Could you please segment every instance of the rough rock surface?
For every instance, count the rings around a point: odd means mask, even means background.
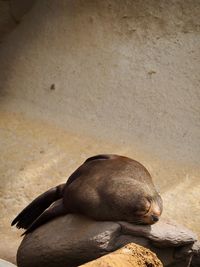
[[[197,242],[197,237],[189,230],[172,222],[162,220],[152,226],[139,226],[121,222],[97,222],[82,216],[69,214],[58,218],[40,227],[33,232],[25,236],[18,250],[17,257],[17,262],[19,267],[40,267],[44,266],[53,267],[60,266],[58,267],[76,266],[100,257],[121,247],[132,242],[143,246],[150,249],[155,253],[165,266],[173,266],[173,264],[181,263],[183,267],[187,266],[188,262],[192,260],[193,266],[197,267],[196,263],[200,256],[199,249],[200,248]],[[170,230],[170,237],[167,236]]]
[[[153,253],[148,249],[146,249],[143,247],[132,243],[108,255],[102,257],[94,261],[93,261],[80,266],[85,267],[150,267],[163,267],[163,265],[161,262],[154,253]]]
[[[176,223],[171,220],[162,220],[158,223],[157,223],[152,226],[143,226],[135,225],[125,222],[120,222],[121,227],[122,225],[123,233],[128,234],[141,236],[145,237],[149,239],[158,247],[177,246],[185,245],[190,244],[197,240],[197,235],[185,227]]]

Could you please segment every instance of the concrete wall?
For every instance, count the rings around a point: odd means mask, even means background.
[[[38,193],[63,180],[89,155],[102,152],[123,154],[131,156],[145,164],[152,174],[165,199],[165,216],[171,216],[198,232],[200,218],[198,213],[199,193],[200,127],[200,15],[200,4],[198,0],[153,1],[87,0],[37,1],[29,13],[25,15],[14,31],[0,43],[0,102],[2,138],[0,142],[6,162],[2,161],[3,182],[2,197],[5,217],[1,229],[6,232],[7,244],[12,244],[11,253],[4,250],[1,254],[6,258],[12,258],[17,244],[16,232],[9,233],[8,221]],[[11,188],[17,192],[17,196],[7,192]]]

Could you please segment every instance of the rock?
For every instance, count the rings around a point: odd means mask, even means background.
[[[144,247],[131,243],[120,249],[108,255],[102,257],[96,260],[90,262],[80,266],[85,267],[144,267],[148,266],[155,267],[162,267],[163,265],[156,255],[148,249],[145,249]]]
[[[0,267],[17,267],[17,266],[9,262],[2,259],[0,259]]]
[[[146,226],[136,225],[124,222],[121,222],[120,225],[122,226],[123,230],[124,233],[139,236],[137,235],[146,237],[151,240],[151,241],[154,245],[158,247],[179,246],[193,243],[198,240],[197,239],[197,235],[185,227],[171,220],[167,220],[161,219],[160,222],[155,224],[151,226]]]
[[[68,214],[57,218],[40,227],[33,232],[25,236],[21,243],[17,253],[17,263],[19,267],[40,267],[44,266],[53,267],[71,267],[80,265],[114,251],[129,243],[135,243],[150,249],[155,253],[165,266],[170,266],[183,262],[181,266],[185,267],[190,259],[194,267],[198,266],[198,260],[200,255],[199,250],[199,245],[196,241],[196,235],[184,227],[177,225],[173,222],[161,220],[156,224],[152,226],[139,226],[124,222],[100,222],[94,221],[83,216]]]
[[[82,216],[74,215],[69,214],[65,216],[57,218],[54,220],[40,227],[33,232],[25,236],[18,250],[17,257],[17,263],[19,267],[40,267],[44,266],[53,267],[60,266],[58,267],[76,266],[97,258],[118,248],[115,244],[116,237],[120,234],[120,225],[112,222],[96,222],[88,219]]]

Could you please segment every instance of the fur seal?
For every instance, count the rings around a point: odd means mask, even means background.
[[[140,224],[152,224],[158,221],[162,211],[162,199],[156,190],[149,173],[143,165],[136,161],[127,157],[110,154],[99,155],[88,158],[69,178],[65,184],[62,184],[50,189],[33,200],[13,221],[11,225],[16,225],[17,228],[22,228],[26,229],[25,234],[30,232],[39,226],[56,217],[62,215],[69,213],[77,213],[85,215],[95,220],[106,221],[125,221]]]

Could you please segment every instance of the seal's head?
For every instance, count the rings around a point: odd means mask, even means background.
[[[159,219],[162,213],[163,207],[163,203],[161,198],[159,194],[158,194],[154,197],[145,197],[147,198],[143,199],[143,203],[140,202],[140,204],[143,204],[139,207],[144,207],[140,209],[140,211],[135,212],[133,222],[139,224],[148,224],[150,225],[155,223],[160,220]]]

